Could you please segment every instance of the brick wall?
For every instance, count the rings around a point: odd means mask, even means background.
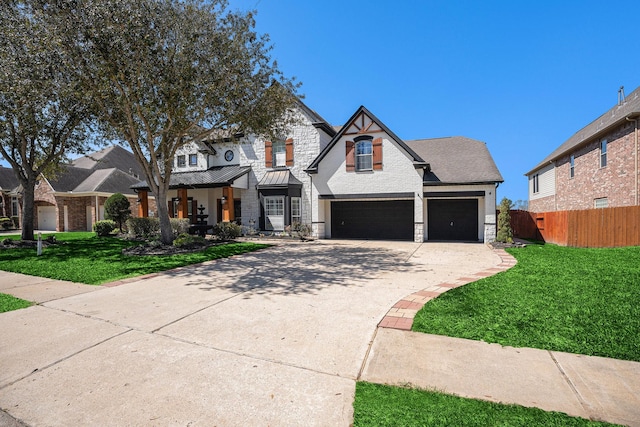
[[[555,210],[555,194],[554,196],[550,196],[542,198],[536,199],[530,199],[529,202],[528,209],[532,212],[547,212]]]
[[[635,151],[634,124],[630,122],[620,126],[605,136],[608,142],[607,147],[607,166],[600,168],[600,138],[575,152],[574,178],[570,177],[570,155],[559,159],[556,163],[556,185],[555,206],[549,206],[544,199],[532,201],[529,210],[540,212],[556,210],[569,210],[590,209],[594,208],[594,199],[607,197],[609,207],[631,206],[635,204]]]

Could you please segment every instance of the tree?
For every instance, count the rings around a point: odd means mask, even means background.
[[[59,0],[55,2],[32,0],[40,4],[49,17],[51,27],[61,38],[77,65],[76,75],[82,82],[83,91],[95,101],[100,128],[108,137],[126,141],[142,167],[147,184],[156,198],[162,241],[169,244],[173,239],[169,219],[167,197],[176,150],[190,141],[198,141],[220,132],[254,134],[277,133],[287,126],[286,112],[293,103],[297,86],[292,79],[285,78],[271,58],[268,36],[255,34],[254,12],[227,11],[227,0],[140,0],[133,2],[126,0]]]
[[[42,173],[51,172],[64,160],[67,153],[81,153],[87,141],[85,137],[86,124],[90,117],[89,110],[69,70],[69,62],[60,47],[60,40],[51,36],[38,14],[22,1],[6,0],[0,3],[0,153],[11,166],[22,187],[22,240],[34,240],[34,198],[36,182]]]
[[[126,196],[120,193],[115,193],[106,199],[104,206],[106,218],[114,221],[118,224],[118,228],[122,231],[123,225],[131,215],[130,203]]]
[[[499,207],[498,224],[498,228],[496,240],[499,242],[508,243],[513,243],[513,234],[510,221],[510,212],[512,205],[512,201],[506,197],[502,199]]]

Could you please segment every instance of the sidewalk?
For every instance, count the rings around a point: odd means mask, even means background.
[[[405,386],[410,385],[465,397],[539,408],[548,411],[557,411],[584,418],[632,426],[640,426],[640,363],[620,360],[525,348],[503,347],[497,344],[384,328],[379,328],[359,381]]]

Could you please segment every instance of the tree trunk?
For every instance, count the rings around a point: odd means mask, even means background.
[[[28,180],[25,186],[23,182],[22,205],[22,227],[21,240],[35,240],[34,235],[34,202],[35,180]]]
[[[162,244],[171,244],[173,241],[173,232],[171,226],[168,209],[167,201],[168,185],[161,182],[158,188],[157,194],[155,194],[156,200],[156,207],[160,224],[161,238]]]

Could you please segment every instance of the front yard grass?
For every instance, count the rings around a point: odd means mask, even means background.
[[[34,248],[0,249],[0,270],[88,284],[101,284],[125,278],[163,271],[170,269],[257,250],[267,247],[268,245],[252,243],[231,243],[213,246],[199,252],[162,256],[127,256],[122,254],[122,250],[139,243],[108,237],[101,238],[90,232],[55,233],[58,244],[45,248],[42,255],[38,257]]]
[[[28,307],[34,304],[28,301],[23,300],[10,295],[0,293],[0,313],[16,310]]]
[[[571,417],[563,413],[555,412],[546,412],[540,409],[463,398],[442,393],[411,388],[404,388],[361,382],[356,384],[354,407],[354,426],[514,426],[600,426],[611,425],[581,418]]]
[[[640,361],[640,247],[596,249],[574,248],[535,244],[528,247],[508,250],[519,262],[510,270],[449,291],[426,304],[414,318],[413,331],[479,340],[514,347],[528,347],[636,361]]]

